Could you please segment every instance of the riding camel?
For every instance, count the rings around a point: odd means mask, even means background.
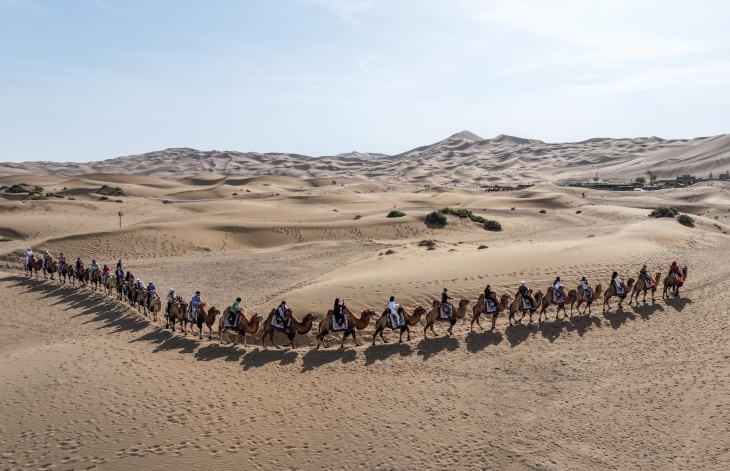
[[[359,318],[351,311],[345,307],[344,315],[348,317],[348,326],[349,330],[344,330],[340,348],[344,348],[344,342],[348,336],[352,336],[355,342],[355,347],[360,346],[356,336],[356,331],[366,329],[371,320],[376,314],[373,310],[363,310]],[[321,343],[325,348],[329,348],[324,339],[324,337],[330,333],[331,320],[334,315],[334,310],[329,310],[326,316],[320,321],[317,336],[317,349],[319,349]]]
[[[484,293],[482,292],[472,310],[473,317],[471,323],[471,331],[474,331],[473,326],[475,321],[482,331],[483,329],[480,323],[480,316],[485,314],[486,307],[484,304]],[[498,307],[498,312],[502,312],[508,308],[510,296],[506,293],[503,293],[497,303]],[[496,317],[493,317],[491,330],[495,329]]]
[[[643,278],[644,277],[639,276],[633,287],[629,296],[629,305],[631,305],[634,297],[638,305],[638,298],[639,294],[643,292],[643,303],[646,303],[646,299],[647,291],[651,291],[651,300],[653,304],[655,301],[656,284],[661,278],[661,272],[657,272],[654,278],[655,286],[647,286]]]
[[[215,322],[216,316],[220,314],[220,311],[213,306],[208,310],[206,310],[206,302],[201,302],[198,306],[198,319],[197,326],[199,329],[199,339],[202,340],[203,325],[207,326],[209,330],[209,340],[212,340],[212,327]],[[187,335],[187,321],[184,324],[184,334]],[[194,335],[193,324],[191,324],[191,334]],[[159,297],[154,299],[159,302]]]
[[[167,320],[166,328],[171,328],[174,333],[175,329],[175,321],[179,322],[181,330],[185,321],[186,313],[188,309],[188,304],[182,301],[182,297],[177,297],[170,309],[170,314]]]
[[[680,286],[671,272],[666,275],[663,281],[663,287],[662,298],[665,298],[667,296],[667,292],[669,288],[673,289],[673,296],[679,296],[679,290]],[[683,280],[686,282],[688,270],[686,265],[681,268],[682,276]]]
[[[116,285],[117,300],[121,301],[124,297],[125,291],[125,282],[123,278],[118,278],[115,283]]]
[[[100,269],[96,269],[91,273],[89,275],[91,286],[93,291],[96,291],[97,288],[101,289],[102,274]]]
[[[46,273],[50,274],[50,279],[54,281],[54,274],[58,272],[58,263],[54,260],[50,259],[52,260],[48,260],[44,274],[44,278],[46,278]],[[59,278],[60,280],[60,276],[59,274]]]
[[[535,296],[536,301],[539,299],[537,307],[538,311],[538,323],[540,322],[542,315],[545,315],[545,319],[547,322],[547,309],[552,305],[556,305],[557,307],[555,320],[558,320],[560,310],[563,309],[564,317],[568,317],[565,307],[567,295],[564,294],[564,302],[561,304],[554,303],[553,299],[554,287],[550,285],[547,289],[544,296],[539,289]]]
[[[613,281],[609,283],[609,286],[604,293],[603,313],[608,309],[610,309],[610,298],[616,296],[616,287]],[[635,282],[634,278],[630,278],[626,284],[626,292],[629,293],[632,289]],[[625,298],[620,298],[617,308],[621,308],[623,302]]]
[[[28,264],[25,268],[26,268],[26,273],[28,273],[32,278],[33,274],[34,269],[36,277],[38,277],[38,272],[43,270],[43,266],[42,261],[37,260],[35,257],[31,257]]]
[[[146,295],[147,297],[147,292],[146,287],[142,286],[137,289],[136,292],[135,303],[136,301],[138,313],[143,308],[146,316],[147,309],[145,305]]]
[[[410,341],[410,326],[414,326],[419,323],[422,317],[426,312],[425,308],[418,306],[413,310],[413,315],[409,314],[403,306],[400,306],[397,311],[405,318],[405,325],[400,328],[399,344],[403,342],[402,337],[404,333],[407,333],[407,340]],[[375,331],[373,335],[373,341],[372,345],[375,345],[376,336],[379,334],[384,343],[388,343],[388,341],[384,338],[383,333],[386,327],[390,327],[388,320],[389,309],[386,309],[382,316],[375,322]]]
[[[114,290],[115,284],[114,276],[108,275],[106,281],[104,285],[105,290],[107,295],[112,295]]]
[[[59,271],[59,279],[65,284],[67,280],[73,283],[73,266],[67,263],[63,263]]]
[[[579,292],[582,292],[582,288],[583,287],[579,286],[575,289],[571,289],[565,302],[570,304],[571,311],[570,312],[570,316],[572,319],[572,313],[574,306],[580,315],[579,306],[585,302],[583,297],[578,295]],[[598,283],[594,291],[593,296],[593,300],[597,299],[602,293],[602,287],[601,283]],[[591,304],[586,302],[586,307],[584,308],[583,315],[591,313]]]
[[[290,339],[288,343],[281,345],[285,347],[291,345],[292,348],[296,348],[295,341],[296,335],[304,335],[310,332],[313,326],[314,321],[318,318],[317,314],[308,313],[300,320],[295,317],[292,310],[289,308],[284,312],[290,320],[289,328],[289,332],[284,334]],[[275,341],[274,334],[278,331],[271,326],[272,317],[276,314],[276,309],[272,309],[269,315],[265,320],[263,326],[263,331],[262,342],[264,349],[266,346],[266,337],[269,336],[269,341],[279,350],[279,346]]]
[[[452,306],[452,317],[449,328],[446,332],[451,336],[453,327],[456,323],[456,321],[462,319],[466,315],[468,304],[471,302],[465,298],[460,299],[458,309],[456,306]],[[434,336],[438,336],[433,329],[435,322],[438,320],[440,301],[434,299],[431,310],[426,316],[426,324],[424,328],[424,339],[427,338],[427,331],[429,328]]]
[[[532,324],[532,317],[534,310],[529,310],[523,309],[522,300],[522,294],[518,292],[515,298],[509,306],[509,321],[510,325],[513,325],[512,322],[514,320],[516,324],[521,324],[524,317],[526,313],[529,313],[530,317],[529,323]],[[528,290],[528,295],[532,302],[532,304],[536,309],[539,304],[539,299],[532,295],[532,289]],[[519,320],[515,319],[515,315],[517,312],[521,312],[521,317]],[[539,296],[537,297],[540,298],[542,293],[538,291]]]
[[[245,313],[242,311],[240,312],[241,318],[233,345],[237,344],[239,336],[243,336],[243,341],[244,347],[248,347],[247,342],[246,335],[255,336],[261,330],[261,324],[264,319],[263,316],[256,314],[253,315],[250,320],[246,317]],[[230,307],[227,307],[221,316],[218,323],[218,328],[221,344],[228,343],[224,341],[224,333],[228,333],[224,330],[225,320],[230,311]]]
[[[89,283],[90,279],[90,269],[88,268],[81,268],[77,273],[77,278],[80,284],[85,286]]]
[[[157,315],[162,309],[162,305],[161,301],[159,297],[155,297],[150,301],[149,312],[152,318],[155,323],[157,322]],[[215,308],[211,308],[211,312],[213,309]]]

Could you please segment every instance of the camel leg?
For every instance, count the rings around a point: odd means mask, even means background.
[[[211,326],[208,326],[209,330],[209,341],[213,340],[212,339],[212,330]]]
[[[491,330],[493,331],[496,327],[497,314],[492,316],[492,321]]]
[[[407,341],[410,341],[411,340],[410,335],[410,329],[407,325],[405,328],[406,329],[407,337]]]
[[[219,328],[219,333],[220,343],[221,345],[224,344],[223,337],[223,333],[222,329]]]
[[[383,343],[388,343],[388,342],[384,337],[384,328],[380,330],[379,334]],[[401,340],[402,338],[402,332],[401,334]]]
[[[404,333],[406,330],[405,328],[402,328],[400,332],[399,341],[399,343],[401,343],[403,342],[402,338]]]
[[[279,349],[281,348],[276,342],[274,338],[274,333],[276,332],[272,330],[270,334],[270,340],[277,349]]]

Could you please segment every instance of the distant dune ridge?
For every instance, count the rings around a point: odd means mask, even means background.
[[[65,176],[95,173],[120,173],[151,176],[175,180],[205,173],[243,175],[250,176],[275,175],[294,178],[398,179],[411,182],[454,184],[514,183],[532,181],[548,182],[563,178],[589,178],[599,171],[602,178],[634,178],[650,170],[664,179],[687,173],[705,177],[711,172],[716,175],[730,170],[730,134],[707,137],[668,140],[657,137],[623,138],[596,138],[574,143],[551,143],[505,135],[485,139],[469,131],[463,131],[438,142],[391,156],[375,153],[351,152],[334,156],[312,157],[298,154],[225,151],[203,151],[187,148],[176,148],[85,163],[30,162],[16,163],[0,163],[0,176],[27,174]]]

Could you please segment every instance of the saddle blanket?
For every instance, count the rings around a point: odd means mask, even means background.
[[[237,313],[235,316],[231,316],[230,314],[226,315],[224,321],[224,326],[223,331],[237,331],[241,320],[241,315]]]
[[[193,324],[197,324],[199,315],[197,308],[193,308],[188,310],[186,314],[186,318],[187,322]]]
[[[484,301],[485,310],[487,315],[493,315],[498,314],[499,310],[499,308],[496,302],[491,298],[485,298]]]
[[[331,322],[330,331],[334,332],[349,331],[349,316],[343,315],[343,323],[338,323],[335,315],[333,314],[331,317]]]
[[[522,305],[522,309],[525,310],[534,310],[532,304],[531,299],[528,297],[524,297],[524,295],[521,299]]]
[[[588,303],[588,304],[592,303],[594,294],[592,288],[589,287],[584,289],[582,295],[584,302]]]
[[[279,316],[276,315],[272,315],[272,318],[270,323],[270,327],[275,330],[278,331],[282,332],[286,332],[286,326],[282,321]]]
[[[387,319],[388,326],[393,330],[400,329],[405,327],[405,321],[404,316],[400,313],[396,312],[395,314],[389,312]]]
[[[655,288],[655,283],[651,276],[642,276],[642,281],[644,282],[645,286],[651,288]]]
[[[557,290],[553,289],[552,302],[556,304],[562,304],[565,302],[564,299],[564,292],[561,290]]]
[[[453,306],[447,303],[444,303],[439,306],[439,308],[437,320],[451,320],[453,316]]]
[[[614,283],[614,284],[616,288],[616,294],[618,297],[625,298],[627,294],[627,291],[625,283],[622,280],[621,283]]]

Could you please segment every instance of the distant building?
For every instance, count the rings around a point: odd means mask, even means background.
[[[727,172],[723,174],[719,174],[719,180],[730,180],[730,172]]]
[[[679,185],[688,186],[693,184],[697,182],[697,178],[695,176],[687,175],[683,175],[681,176],[677,176],[676,179],[676,184]]]

